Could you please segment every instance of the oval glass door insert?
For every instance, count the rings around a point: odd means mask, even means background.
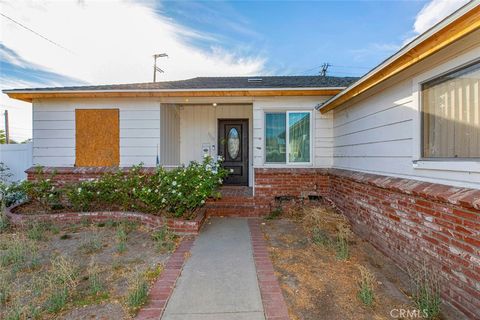
[[[240,139],[239,134],[236,128],[231,128],[228,134],[227,145],[227,150],[229,155],[231,159],[236,159],[239,153],[240,147]]]

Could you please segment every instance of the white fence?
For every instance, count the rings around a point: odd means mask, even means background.
[[[0,144],[0,162],[3,162],[10,170],[13,175],[11,179],[13,181],[22,180],[26,178],[26,175],[24,171],[32,166],[32,143],[28,143],[24,144]]]

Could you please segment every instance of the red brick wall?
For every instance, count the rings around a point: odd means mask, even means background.
[[[304,197],[310,195],[327,196],[349,218],[356,233],[365,238],[405,270],[414,261],[425,261],[440,272],[443,283],[443,297],[470,318],[477,318],[480,314],[480,190],[460,188],[417,181],[336,169],[255,169],[255,195],[271,202],[275,196],[287,196]]]
[[[366,238],[404,269],[414,261],[426,261],[431,266],[439,270],[443,281],[443,290],[444,298],[469,317],[474,318],[480,316],[480,190],[465,189],[404,179],[392,178],[341,170],[331,170],[330,198],[352,223],[356,232]]]
[[[45,176],[49,176],[53,175],[52,179],[60,185],[71,182],[75,182],[89,180],[97,178],[106,173],[110,173],[115,172],[119,170],[127,171],[130,169],[127,167],[123,168],[113,167],[41,167],[42,171]],[[34,180],[37,174],[37,169],[33,167],[26,170],[28,180]],[[156,168],[141,168],[142,172],[147,173],[153,173]]]
[[[264,199],[270,201],[279,196],[290,196],[298,198],[308,198],[308,196],[327,196],[329,191],[329,175],[327,169],[309,169],[305,168],[291,169],[278,168],[264,169],[257,168],[255,171],[255,197],[259,199]]]

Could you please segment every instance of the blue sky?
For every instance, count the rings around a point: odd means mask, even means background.
[[[331,64],[327,75],[340,76],[360,76],[392,54],[409,40],[426,30],[462,5],[468,0],[386,1],[155,1],[121,0],[99,1],[86,0],[43,1],[14,0],[0,2],[0,89],[13,88],[115,83],[152,82],[152,54],[166,52],[170,56],[159,61],[160,67],[166,72],[158,76],[159,80],[173,80],[201,76],[268,75],[317,75],[321,65],[326,62]],[[12,126],[12,136],[18,140],[23,140],[31,136],[31,106],[0,94],[0,130],[3,125],[2,110],[9,109]]]
[[[232,50],[248,55],[257,54],[267,57],[266,70],[275,74],[315,74],[318,70],[318,66],[325,62],[332,64],[331,75],[361,75],[394,52],[405,40],[413,35],[412,26],[418,13],[427,1],[297,1],[293,2],[253,1],[243,1],[223,2],[211,1],[181,2],[169,1],[156,6],[158,11],[187,26],[214,35],[222,41],[222,45]],[[197,46],[207,48],[211,43],[198,41]]]

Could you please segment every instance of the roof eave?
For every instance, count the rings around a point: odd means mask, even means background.
[[[319,95],[333,96],[342,91],[346,87],[297,87],[293,88],[238,88],[216,89],[139,89],[117,90],[3,90],[2,92],[6,94],[11,98],[28,102],[32,102],[32,99],[51,98],[90,97],[90,98],[103,97],[198,97],[216,97],[221,96],[225,97],[254,96],[321,96]]]
[[[427,31],[405,46],[396,53],[366,74],[356,82],[348,87],[337,95],[328,100],[316,109],[323,113],[329,112],[355,97],[371,89],[386,80],[430,56],[463,37],[480,28],[480,3],[476,1],[469,3],[444,20]]]

